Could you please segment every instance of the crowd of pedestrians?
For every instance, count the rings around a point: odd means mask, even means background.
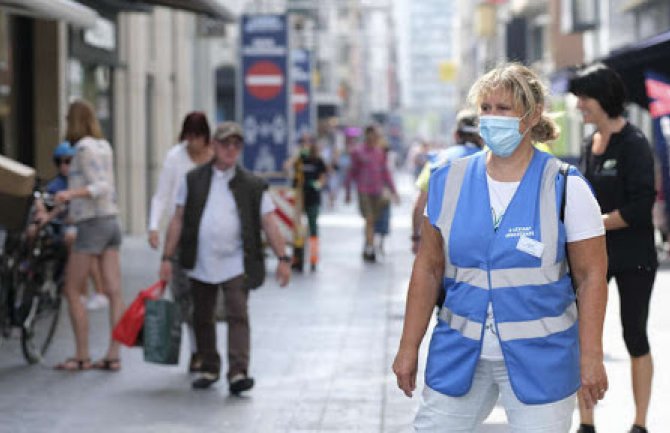
[[[500,402],[514,432],[569,432],[576,403],[580,413],[579,433],[595,433],[594,407],[609,388],[603,360],[602,336],[609,280],[615,279],[620,299],[624,342],[630,355],[634,417],[630,433],[645,433],[651,395],[653,364],[647,333],[650,300],[658,265],[651,214],[656,196],[653,155],[645,135],[624,117],[625,87],[615,72],[600,63],[577,71],[568,84],[585,122],[596,127],[583,141],[578,167],[567,165],[552,155],[548,144],[561,134],[548,112],[548,94],[539,77],[530,69],[515,63],[498,66],[478,79],[470,90],[469,105],[456,115],[452,146],[430,154],[422,141],[410,157],[418,191],[412,211],[411,251],[416,254],[409,284],[402,336],[393,366],[399,388],[410,397],[416,389],[420,347],[437,306],[437,326],[432,330],[420,407],[413,424],[417,432],[473,432]],[[188,372],[198,374],[191,387],[208,388],[220,379],[222,361],[217,346],[216,317],[225,316],[227,329],[226,376],[230,393],[237,395],[255,386],[249,367],[251,349],[249,295],[265,282],[265,240],[277,259],[276,278],[280,286],[288,285],[295,262],[280,231],[267,180],[242,168],[239,159],[245,147],[244,130],[235,122],[221,122],[212,133],[205,113],[195,111],[186,115],[176,144],[168,150],[151,202],[148,227],[148,247],[163,250],[157,276],[168,284],[186,325],[190,354]],[[45,188],[61,206],[49,212],[37,201],[36,225],[55,219],[63,221],[63,239],[69,250],[64,289],[74,336],[74,354],[55,366],[57,370],[80,371],[93,368],[113,372],[121,370],[120,345],[110,337],[107,351],[94,362],[89,348],[86,298],[91,277],[97,296],[109,305],[110,328],[117,324],[124,311],[119,253],[122,239],[115,188],[113,152],[89,103],[78,99],[68,107],[66,139],[52,152],[58,175]],[[297,153],[284,165],[292,174],[290,183],[299,195],[300,216],[306,214],[310,270],[317,271],[320,248],[318,221],[323,198],[332,209],[343,186],[345,203],[350,203],[354,188],[363,222],[362,260],[375,263],[390,230],[391,204],[400,202],[392,174],[398,164],[379,126],[370,123],[361,135],[357,126],[342,129],[343,144],[336,148],[309,133],[299,136]],[[163,243],[160,230],[163,219],[168,221]],[[223,312],[215,311],[223,292]]]

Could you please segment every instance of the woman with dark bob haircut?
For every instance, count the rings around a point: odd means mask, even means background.
[[[581,150],[580,169],[591,183],[600,206],[606,231],[608,258],[608,280],[615,278],[620,298],[620,311],[624,340],[632,362],[632,384],[636,413],[630,433],[646,433],[646,420],[650,398],[653,372],[653,364],[646,330],[650,299],[658,264],[655,250],[652,217],[652,208],[655,197],[654,180],[654,163],[649,143],[641,131],[622,116],[624,110],[625,88],[618,74],[603,64],[596,64],[578,71],[575,77],[571,79],[569,89],[578,99],[577,107],[582,113],[584,122],[595,125],[596,131],[585,139]],[[581,425],[578,433],[595,432],[593,411],[585,408],[580,402]]]
[[[206,115],[202,112],[194,111],[187,114],[184,118],[181,131],[178,138],[179,142],[168,151],[163,164],[156,190],[151,202],[148,231],[148,241],[151,248],[157,249],[159,245],[159,227],[163,217],[171,217],[175,207],[175,200],[180,180],[184,177],[187,172],[198,165],[208,162],[214,156],[210,142],[210,128]],[[197,372],[200,366],[200,360],[197,353],[192,324],[193,307],[189,282],[175,255],[173,262],[173,274],[170,287],[174,300],[179,304],[183,320],[187,323],[191,355],[191,359],[189,363],[189,372]]]

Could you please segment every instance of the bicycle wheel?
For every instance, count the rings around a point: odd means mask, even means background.
[[[28,363],[33,364],[41,361],[46,353],[53,338],[58,322],[60,311],[61,300],[59,291],[55,288],[45,290],[43,286],[33,296],[28,313],[22,325],[21,342],[23,355]],[[50,284],[56,285],[52,281]]]

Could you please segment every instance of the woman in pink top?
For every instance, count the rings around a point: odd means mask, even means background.
[[[356,182],[360,211],[365,221],[365,244],[363,252],[363,259],[368,262],[376,261],[374,246],[374,224],[381,210],[383,189],[386,185],[391,192],[394,200],[398,203],[399,199],[394,184],[387,166],[385,153],[377,146],[380,136],[375,126],[369,125],[365,130],[365,142],[353,151],[351,157],[351,165],[345,181],[346,196],[344,201],[348,204],[351,200],[351,181]]]

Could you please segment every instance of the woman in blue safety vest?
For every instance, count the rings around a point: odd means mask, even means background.
[[[416,258],[409,287],[403,333],[393,367],[399,387],[410,397],[415,389],[419,347],[428,326],[439,290],[447,294],[431,339],[425,375],[426,384],[414,425],[418,432],[473,432],[487,417],[499,399],[514,433],[568,433],[578,389],[587,405],[593,406],[604,394],[608,386],[603,362],[602,333],[607,294],[605,238],[600,211],[589,187],[576,169],[562,170],[559,160],[533,147],[533,142],[557,139],[558,127],[543,111],[546,90],[534,72],[519,64],[506,64],[491,71],[479,79],[470,91],[470,99],[480,112],[479,132],[490,150],[448,163],[431,175],[421,244]],[[575,292],[580,302],[577,310]]]

